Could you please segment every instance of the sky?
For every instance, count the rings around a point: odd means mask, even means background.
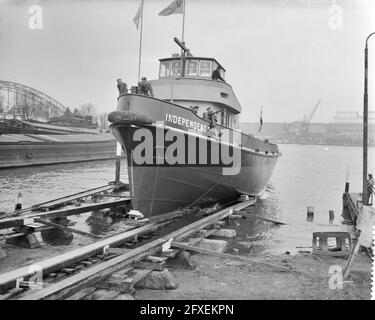
[[[263,106],[263,121],[278,122],[300,120],[310,111],[318,100],[322,100],[312,122],[330,122],[336,111],[361,111],[363,103],[364,44],[367,35],[375,30],[375,0],[186,0],[185,39],[186,45],[195,56],[215,57],[226,69],[226,81],[231,84],[242,107],[241,122],[255,122],[259,120],[260,107]],[[0,80],[14,81],[36,88],[71,108],[90,102],[94,104],[99,112],[115,111],[117,94],[116,79],[120,77],[130,86],[136,84],[138,68],[139,33],[132,21],[141,0],[0,0]],[[180,52],[172,37],[181,37],[182,15],[178,14],[162,17],[157,14],[173,0],[145,0],[144,15],[141,75],[153,80],[158,75],[159,59]],[[374,80],[375,76],[375,39],[369,42],[369,109],[375,110]],[[43,10],[43,29],[33,30],[29,28],[29,7],[39,4]],[[331,6],[336,4],[336,14],[330,11]]]

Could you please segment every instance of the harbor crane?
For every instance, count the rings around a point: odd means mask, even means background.
[[[311,121],[319,106],[321,102],[321,99],[319,99],[317,103],[315,105],[311,111],[308,115],[306,114],[302,120],[301,127],[301,132],[302,134],[307,133],[309,128],[309,124]]]
[[[307,138],[307,136],[309,132],[309,125],[321,102],[320,98],[309,113],[304,115],[304,117],[299,121],[295,121],[289,124],[285,125],[283,130],[283,134],[288,140],[295,141]]]

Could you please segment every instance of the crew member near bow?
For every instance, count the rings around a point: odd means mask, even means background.
[[[141,80],[142,81],[138,83],[138,93],[144,95],[150,96],[153,97],[153,90],[151,84],[148,82],[146,77],[142,77]]]
[[[123,80],[119,78],[118,80],[117,78],[117,87],[119,92],[119,96],[123,95],[121,94],[126,94],[128,91],[127,84],[121,81]]]

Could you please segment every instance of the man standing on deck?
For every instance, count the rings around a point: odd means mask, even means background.
[[[212,75],[212,79],[215,80],[220,80],[224,82],[226,81],[221,77],[221,73],[220,72],[221,68],[220,66],[216,66],[218,67],[213,71]]]
[[[141,82],[138,83],[138,93],[144,95],[150,96],[153,97],[153,92],[151,84],[148,82],[146,77],[142,77]]]
[[[127,84],[123,82],[122,83],[122,79],[117,79],[117,87],[119,92],[119,96],[123,95],[121,94],[126,94],[128,91]]]

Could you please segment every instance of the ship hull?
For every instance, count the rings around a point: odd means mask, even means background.
[[[197,205],[203,202],[228,202],[238,199],[241,194],[253,196],[259,196],[265,189],[270,178],[279,154],[276,149],[266,150],[262,152],[258,149],[252,149],[248,147],[238,147],[241,162],[238,170],[228,174],[228,167],[220,164],[199,164],[191,165],[187,163],[172,165],[164,162],[160,164],[156,163],[156,153],[153,153],[153,162],[149,164],[140,164],[133,155],[138,145],[134,143],[135,133],[141,129],[148,130],[153,140],[153,145],[158,146],[156,130],[164,131],[161,137],[165,137],[167,132],[174,131],[183,135],[185,142],[192,134],[196,139],[198,145],[201,140],[211,140],[211,144],[216,144],[222,147],[222,142],[208,138],[201,133],[185,131],[176,124],[164,125],[160,128],[160,121],[166,119],[164,109],[175,114],[181,113],[181,117],[188,117],[183,113],[190,110],[181,110],[176,106],[168,103],[140,97],[137,104],[126,103],[128,110],[115,112],[108,118],[114,123],[110,127],[111,131],[121,144],[127,154],[129,184],[133,209],[138,210],[147,217],[169,212],[179,208]],[[153,120],[146,118],[143,113],[138,116],[129,110],[138,110],[144,108],[153,111]],[[167,148],[165,139],[163,145],[164,157]],[[257,143],[257,148],[262,148],[262,144],[258,141],[253,141]],[[207,147],[209,154],[214,148]],[[199,120],[191,116],[191,121]],[[192,150],[185,150],[187,154]],[[200,127],[206,125],[202,123]]]
[[[116,156],[116,141],[110,135],[61,135],[51,136],[29,135],[11,135],[0,135],[0,169],[5,169],[19,167],[44,165],[101,160],[114,159]]]

